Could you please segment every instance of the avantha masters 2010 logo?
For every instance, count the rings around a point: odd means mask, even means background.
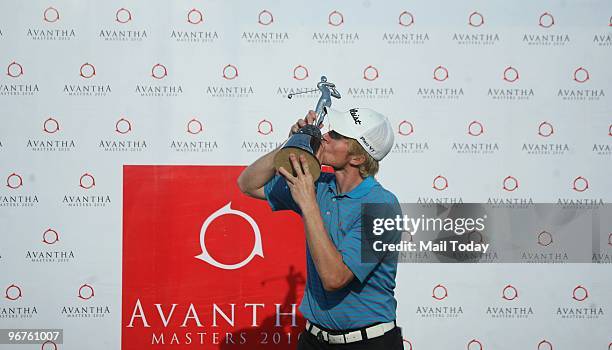
[[[244,167],[234,166],[124,166],[123,241],[122,349],[142,349],[151,347],[173,349],[207,348],[216,349],[294,349],[305,322],[298,310],[305,282],[305,241],[301,222],[294,213],[272,213],[266,202],[255,200],[240,193],[235,181]]]

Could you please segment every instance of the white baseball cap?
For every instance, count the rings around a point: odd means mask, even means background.
[[[380,161],[389,153],[394,143],[394,131],[388,119],[383,115],[377,112],[367,108],[353,108],[348,111],[344,112],[337,111],[330,108],[326,108],[326,120],[329,125],[329,130],[335,131],[343,136],[357,140],[362,147],[376,160]]]

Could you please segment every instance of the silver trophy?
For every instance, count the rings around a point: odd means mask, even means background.
[[[303,154],[307,161],[310,173],[315,181],[319,178],[321,170],[321,165],[315,155],[316,155],[321,144],[322,135],[320,129],[324,121],[326,114],[326,107],[331,107],[332,101],[332,97],[340,99],[341,97],[334,84],[327,81],[326,77],[322,76],[320,82],[316,85],[321,94],[315,110],[317,118],[314,124],[308,124],[301,128],[287,140],[285,144],[277,154],[274,159],[274,164],[276,171],[281,167],[287,170],[291,170],[294,176],[298,175],[293,167],[289,157],[292,152],[297,157]],[[288,95],[289,100],[296,94],[312,92],[318,90],[311,90]]]

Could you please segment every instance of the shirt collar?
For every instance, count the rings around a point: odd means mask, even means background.
[[[329,183],[328,182],[329,190],[335,195],[340,196],[344,196],[352,198],[361,198],[368,194],[372,188],[376,183],[376,181],[373,176],[369,176],[364,179],[360,184],[353,189],[347,193],[339,194],[335,193],[337,192],[336,177],[335,179],[335,175]]]

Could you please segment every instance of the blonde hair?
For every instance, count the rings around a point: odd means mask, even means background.
[[[378,172],[379,168],[379,162],[376,160],[368,153],[365,150],[358,141],[354,139],[348,138],[348,154],[352,156],[364,156],[365,160],[362,164],[359,165],[359,171],[362,178],[365,178],[369,176],[374,176]]]

